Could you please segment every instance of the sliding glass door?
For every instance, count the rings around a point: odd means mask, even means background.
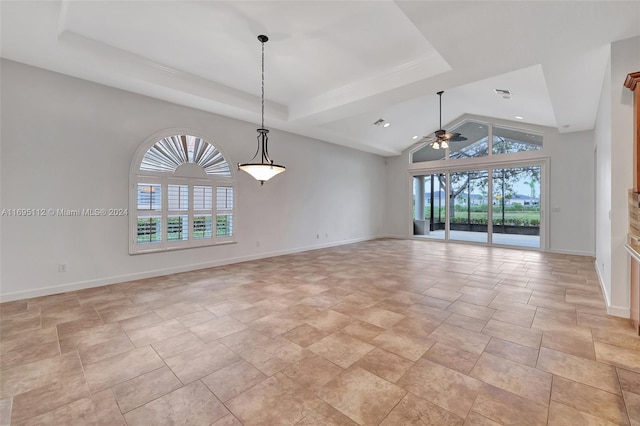
[[[438,239],[445,239],[446,213],[446,173],[434,173],[434,174],[415,176],[413,180],[414,187],[413,198],[413,235],[425,238]]]
[[[439,171],[435,173],[413,176],[413,236],[421,238],[473,242],[500,245],[537,248],[541,248],[541,230],[542,218],[541,201],[543,197],[541,184],[543,169],[541,164],[507,167],[492,167],[463,170]]]
[[[541,166],[530,166],[528,167],[518,167],[493,169],[493,213],[492,217],[493,237],[493,243],[503,245],[510,245],[540,248],[540,226],[541,222],[540,199],[540,182]]]
[[[450,172],[449,196],[450,202],[449,227],[451,240],[467,241],[488,243],[488,224],[489,212],[487,199],[488,183],[488,170],[472,170],[474,171]]]

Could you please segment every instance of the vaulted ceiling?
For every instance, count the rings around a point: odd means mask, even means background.
[[[256,123],[260,120],[260,45],[256,35],[266,34],[266,126],[276,128],[383,155],[396,155],[414,143],[413,136],[429,134],[438,128],[438,99],[435,93],[443,89],[443,124],[467,113],[554,127],[562,133],[593,129],[608,55],[608,43],[640,35],[640,2],[582,1],[523,2],[441,1],[200,1],[190,2],[140,1],[5,1],[1,3],[1,57],[180,104]],[[494,89],[511,90],[509,101],[495,94]],[[372,124],[381,118],[392,124],[386,128]]]

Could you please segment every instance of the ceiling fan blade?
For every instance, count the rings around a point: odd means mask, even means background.
[[[450,142],[457,142],[466,141],[467,139],[466,137],[460,136],[456,136],[449,139]]]
[[[424,137],[417,141],[417,143],[432,143],[436,141],[437,139],[436,137],[432,136],[424,136]]]

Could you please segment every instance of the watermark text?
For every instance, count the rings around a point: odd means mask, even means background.
[[[124,208],[81,208],[77,209],[55,208],[9,208],[0,210],[0,216],[5,217],[102,217],[106,216],[109,217],[128,216],[128,209]]]

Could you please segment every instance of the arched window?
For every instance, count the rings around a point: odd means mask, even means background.
[[[176,132],[157,134],[145,141],[138,149],[132,162],[130,177],[130,254],[214,245],[234,241],[234,182],[232,170],[220,149],[192,132]]]

